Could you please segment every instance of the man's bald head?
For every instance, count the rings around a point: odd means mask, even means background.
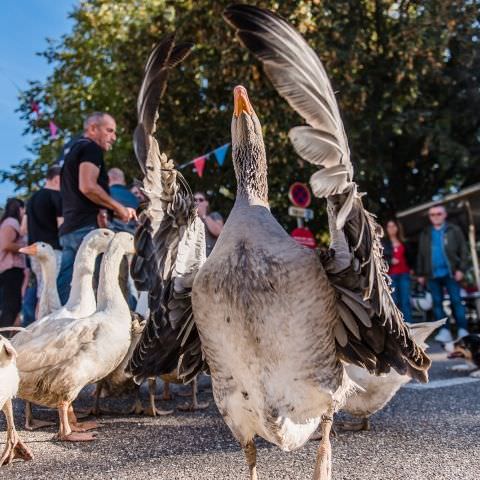
[[[123,171],[120,169],[116,167],[112,168],[108,171],[109,185],[115,185],[117,184],[124,185],[126,184],[125,180],[125,176]]]

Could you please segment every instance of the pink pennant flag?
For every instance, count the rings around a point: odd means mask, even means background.
[[[31,100],[30,104],[32,113],[36,113],[37,117],[38,118],[40,114],[40,108],[38,103],[33,100]]]
[[[54,122],[52,121],[50,121],[49,124],[50,134],[52,139],[56,139],[57,137],[57,133],[58,129]]]
[[[199,177],[202,177],[206,162],[208,156],[204,155],[194,159],[193,162],[196,171]]]

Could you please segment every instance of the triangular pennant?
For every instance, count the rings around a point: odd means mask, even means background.
[[[193,162],[195,169],[199,177],[202,177],[205,165],[207,159],[207,155],[203,155],[194,159]]]
[[[49,127],[52,140],[57,138],[57,133],[58,129],[54,122],[52,121],[49,122]]]
[[[214,154],[216,158],[217,162],[220,167],[223,166],[230,144],[228,143],[214,150]]]

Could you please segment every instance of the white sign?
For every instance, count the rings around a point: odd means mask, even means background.
[[[312,220],[314,216],[314,213],[312,209],[301,208],[299,207],[290,206],[288,210],[288,213],[290,216],[303,218],[306,220]]]

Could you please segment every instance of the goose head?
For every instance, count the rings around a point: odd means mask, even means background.
[[[238,197],[246,197],[249,202],[257,202],[268,204],[267,166],[265,149],[261,125],[249,99],[247,91],[243,86],[236,86],[234,90],[234,112],[231,125],[232,147],[232,155],[238,186]]]
[[[43,261],[51,259],[55,259],[54,249],[48,244],[43,242],[36,242],[28,246],[19,249],[19,252],[25,254],[36,257],[39,261]]]
[[[114,238],[111,243],[109,250],[113,249],[114,250],[120,249],[127,255],[135,253],[134,240],[134,236],[127,232],[119,232],[114,235]]]
[[[88,249],[94,250],[98,253],[104,253],[106,250],[111,240],[114,238],[115,234],[113,231],[105,228],[99,228],[94,230],[86,235],[82,242],[82,246],[84,244],[90,248]]]

